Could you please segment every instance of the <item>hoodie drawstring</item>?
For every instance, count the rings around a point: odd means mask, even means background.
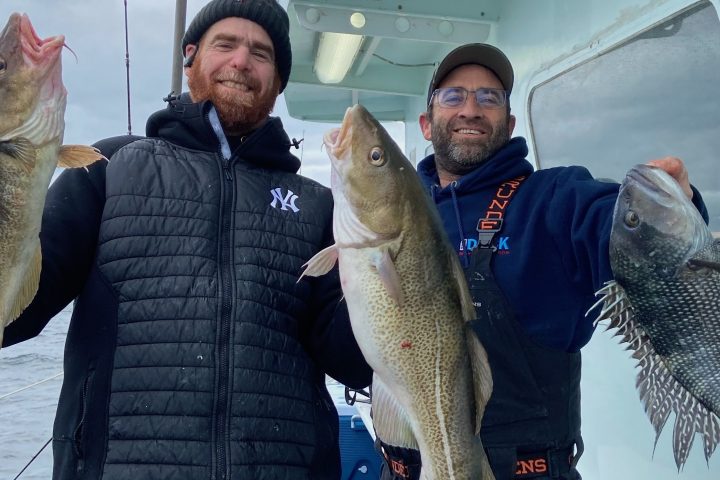
[[[461,246],[463,250],[462,260],[465,267],[469,267],[469,262],[467,253],[467,243],[464,239],[464,234],[462,226],[461,217],[459,209],[459,205],[456,194],[455,189],[458,182],[454,181],[450,183],[450,190],[452,198]],[[437,203],[436,196],[441,187],[437,184],[432,184],[430,188],[431,199],[436,206]]]
[[[216,110],[214,106],[209,110],[209,120],[212,127],[218,139],[220,146],[221,153],[223,157],[227,162],[231,157],[231,151],[229,143],[225,134],[220,120]]]
[[[440,185],[435,184],[431,185],[430,190],[431,198],[433,202],[433,204],[437,204],[436,195],[437,190],[441,187],[438,186]]]

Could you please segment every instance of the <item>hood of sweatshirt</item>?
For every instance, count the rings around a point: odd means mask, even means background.
[[[526,140],[522,137],[515,137],[485,162],[480,165],[474,170],[466,174],[452,184],[440,189],[434,154],[429,155],[418,164],[418,172],[423,183],[433,195],[437,202],[451,195],[451,188],[460,193],[468,193],[482,190],[496,186],[507,180],[532,173],[533,167],[526,159],[528,152]]]

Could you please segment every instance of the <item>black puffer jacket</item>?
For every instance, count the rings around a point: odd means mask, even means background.
[[[6,346],[36,335],[60,309],[77,296],[66,347],[65,374],[54,430],[55,479],[335,479],[340,477],[336,412],[324,386],[325,372],[350,386],[367,386],[371,373],[353,340],[336,273],[320,278],[297,281],[303,264],[331,242],[332,196],[327,188],[295,174],[300,162],[289,153],[289,142],[279,119],[271,119],[237,146],[226,161],[207,117],[211,104],[192,104],[185,97],[148,120],[148,138],[114,138],[97,144],[112,155],[109,162],[63,173],[49,191],[42,223],[43,269],[39,294],[22,316],[5,331]],[[114,152],[117,144],[131,142]]]

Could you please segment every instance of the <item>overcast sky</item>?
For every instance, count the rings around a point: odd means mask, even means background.
[[[124,134],[128,132],[125,51],[124,0],[0,0],[0,18],[3,24],[12,12],[24,12],[28,14],[39,36],[43,38],[59,34],[65,35],[67,45],[75,54],[77,58],[66,48],[63,54],[63,79],[68,92],[65,139],[66,144],[88,144],[109,136]],[[162,99],[170,92],[173,42],[175,0],[128,0],[128,18],[130,69],[131,124],[133,134],[144,134],[146,120],[151,113],[166,106]],[[290,138],[306,138],[301,150],[292,150],[302,161],[301,173],[329,186],[329,161],[325,152],[321,150],[323,132],[337,125],[312,123],[293,119],[288,114],[282,94],[277,103],[273,114],[281,117]],[[187,23],[204,5],[206,0],[187,0]],[[387,126],[389,131],[402,146],[403,139],[402,124],[394,123]]]

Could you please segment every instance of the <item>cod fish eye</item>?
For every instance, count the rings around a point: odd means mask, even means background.
[[[6,70],[7,66],[7,65],[6,61],[2,58],[0,58],[0,73],[4,72]]]
[[[371,163],[376,166],[382,166],[385,162],[384,152],[382,148],[378,147],[373,147],[369,154],[369,159]]]
[[[637,213],[631,210],[630,210],[628,211],[627,211],[624,217],[624,222],[628,227],[632,228],[636,228],[640,223],[640,218]]]

